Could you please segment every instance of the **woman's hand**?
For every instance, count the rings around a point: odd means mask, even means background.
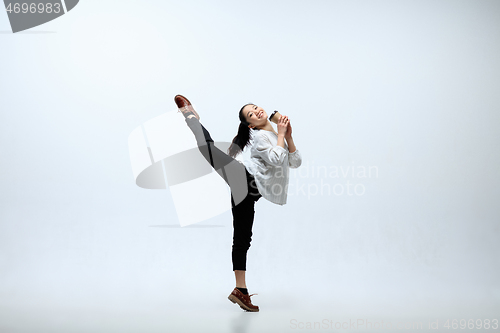
[[[290,153],[294,153],[296,151],[296,147],[293,140],[292,135],[292,129],[291,124],[288,118],[289,117],[286,117],[287,127],[286,134],[285,132],[284,138],[287,142],[289,151]]]
[[[289,123],[288,117],[282,115],[278,121],[278,135],[283,135],[281,136],[286,137],[287,135],[287,130]]]
[[[291,138],[292,136],[292,130],[291,123],[287,117],[288,121],[288,123],[287,130],[285,136],[285,137],[287,140]]]

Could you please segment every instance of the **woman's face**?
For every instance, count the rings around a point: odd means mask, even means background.
[[[268,116],[264,109],[261,107],[254,105],[250,104],[252,105],[247,105],[242,111],[245,118],[250,125],[248,126],[251,128],[260,128],[264,126],[268,121],[267,116],[268,118]]]

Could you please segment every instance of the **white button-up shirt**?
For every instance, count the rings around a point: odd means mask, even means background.
[[[298,168],[302,162],[302,158],[297,148],[292,154],[289,151],[285,140],[285,148],[277,145],[278,137],[276,133],[265,130],[256,130],[252,129],[251,132],[253,139],[253,143],[250,149],[250,158],[243,161],[249,173],[254,176],[260,194],[266,199],[276,204],[282,205],[286,204],[289,178],[289,168]]]

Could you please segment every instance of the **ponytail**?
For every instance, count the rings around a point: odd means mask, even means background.
[[[228,150],[228,155],[234,158],[237,155],[243,150],[245,146],[249,145],[250,141],[250,128],[248,127],[248,123],[244,122],[240,122],[237,135],[234,138]]]
[[[236,156],[241,153],[244,148],[250,144],[251,135],[250,132],[249,124],[246,120],[243,114],[243,109],[248,105],[254,105],[251,103],[245,105],[241,108],[239,113],[240,123],[238,129],[237,135],[233,139],[231,144],[228,150],[228,155],[234,158]]]

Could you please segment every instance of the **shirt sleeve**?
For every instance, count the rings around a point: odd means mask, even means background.
[[[298,149],[296,149],[293,153],[289,153],[288,157],[288,161],[290,168],[297,168],[301,165],[302,161],[302,157]]]
[[[262,135],[257,135],[255,139],[253,147],[255,155],[261,157],[265,162],[274,166],[279,166],[283,165],[285,157],[288,153],[286,149],[278,145],[274,146],[266,136]]]

